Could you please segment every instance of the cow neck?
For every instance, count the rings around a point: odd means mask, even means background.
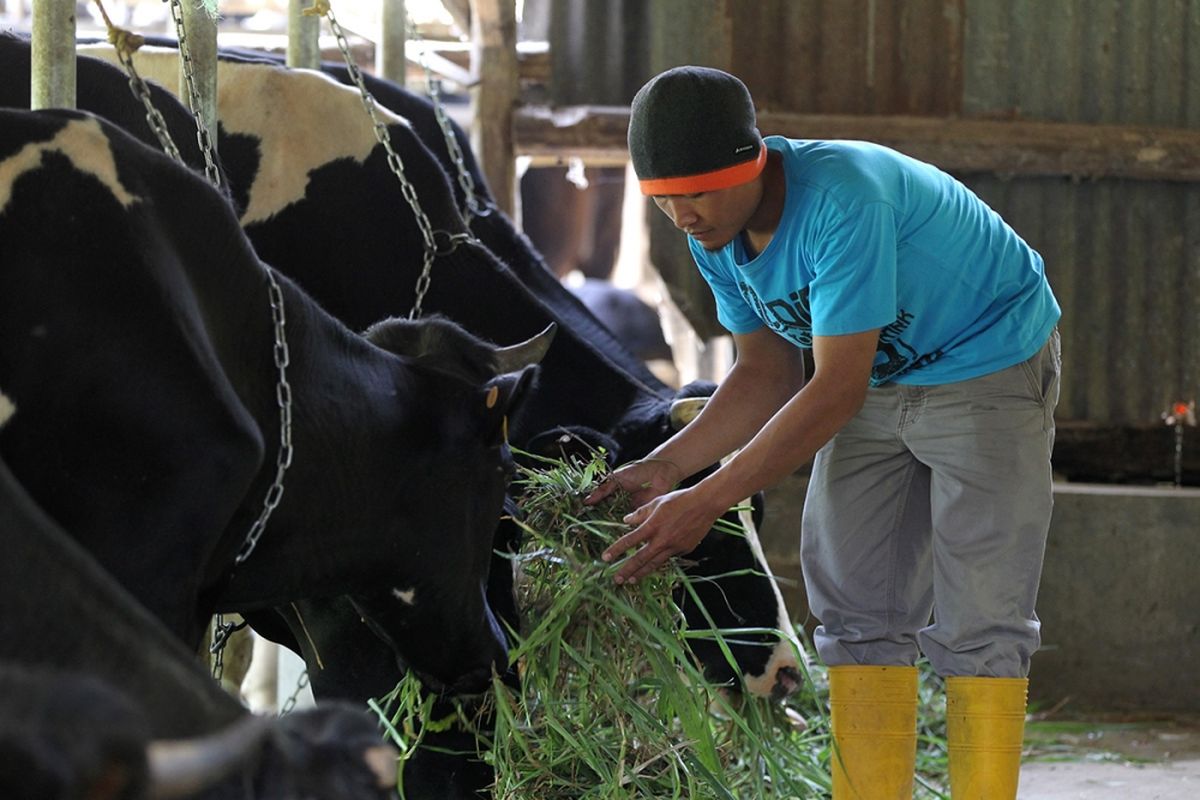
[[[234,570],[253,553],[272,514],[283,498],[283,478],[292,463],[292,386],[288,382],[287,368],[290,359],[287,335],[287,317],[283,307],[283,292],[270,266],[263,264],[263,271],[267,282],[275,344],[272,348],[278,379],[275,388],[276,402],[280,408],[280,446],[275,461],[275,475],[263,501],[263,505],[234,558]],[[200,148],[204,153],[204,175],[216,192],[221,192],[221,172],[217,168],[209,130],[199,112],[200,101],[180,0],[168,0],[179,41],[179,57],[184,65],[184,75]],[[116,48],[120,61],[130,75],[130,87],[152,116],[161,122],[162,132],[158,138],[169,156],[181,164],[187,165],[167,133],[167,127],[151,100],[149,90],[133,68],[132,52],[143,44],[138,40],[135,44],[128,32],[117,29],[104,13],[104,21],[108,26],[110,41],[127,43]]]
[[[421,315],[423,301],[431,283],[434,257],[448,255],[464,242],[476,242],[469,226],[469,222],[456,207],[460,225],[460,231],[434,230],[428,216],[421,205],[415,188],[406,175],[403,161],[392,145],[389,130],[377,113],[378,104],[368,90],[362,73],[351,53],[347,39],[327,0],[316,0],[313,7],[302,12],[309,16],[325,16],[346,64],[348,73],[359,92],[365,110],[370,118],[376,139],[386,152],[388,166],[400,182],[403,196],[415,215],[424,243],[423,269],[416,282],[414,305],[409,314],[409,319],[417,319]],[[439,245],[437,234],[443,235],[444,245]],[[458,164],[462,165],[461,150],[458,150]],[[469,197],[473,197],[473,181],[471,181]],[[454,141],[452,152],[459,149]],[[454,138],[447,133],[448,141]]]
[[[271,266],[262,265],[268,282],[274,335],[273,358],[278,374],[276,397],[280,412],[280,443],[276,463],[276,474],[264,500],[263,507],[258,517],[252,525],[234,561],[235,568],[246,560],[254,550],[265,528],[267,522],[282,498],[284,476],[291,464],[293,455],[292,436],[292,402],[291,389],[286,372],[290,359],[285,327],[286,321],[282,291]]]
[[[234,560],[235,569],[253,553],[269,519],[282,498],[284,476],[292,461],[292,399],[286,371],[290,359],[285,329],[286,321],[282,291],[272,268],[264,264],[274,334],[273,357],[278,376],[276,398],[280,413],[280,444],[276,461],[276,473],[264,499],[261,511],[249,530]],[[148,118],[165,152],[178,163],[187,166],[170,136],[160,112],[154,107],[149,90],[134,68],[131,54],[141,45],[140,36],[136,39],[128,32],[114,26],[104,13],[111,40],[119,43],[116,47],[118,57],[130,77],[131,90],[147,110]],[[201,105],[194,78],[194,65],[190,55],[180,0],[170,0],[169,4],[177,31],[180,55],[199,142],[205,158],[205,177],[219,194],[222,190],[220,172],[217,168],[211,136],[198,111]]]

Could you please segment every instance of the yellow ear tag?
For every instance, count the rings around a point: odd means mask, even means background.
[[[499,395],[499,390],[497,386],[492,386],[486,398],[486,407],[489,409],[493,408],[497,403]]]

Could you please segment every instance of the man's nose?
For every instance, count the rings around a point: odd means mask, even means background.
[[[680,199],[671,199],[667,201],[665,210],[675,226],[679,229],[686,229],[694,226],[698,219],[698,217],[691,205],[685,201]]]

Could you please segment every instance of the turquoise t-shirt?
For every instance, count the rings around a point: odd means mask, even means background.
[[[848,141],[804,141],[774,136],[765,138],[769,149],[782,153],[786,184],[785,208],[773,239],[759,255],[749,259],[740,236],[719,251],[709,252],[689,237],[694,259],[716,298],[719,321],[732,333],[747,333],[765,325],[802,348],[812,348],[812,337],[848,334],[881,327],[871,384],[935,385],[970,379],[1020,363],[1035,354],[1052,332],[1061,312],[1045,277],[1043,260],[994,211],[962,184],[937,168],[876,144]]]

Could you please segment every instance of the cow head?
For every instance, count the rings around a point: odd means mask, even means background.
[[[763,498],[760,492],[750,499],[750,512],[727,512],[725,519],[745,529],[745,538],[713,529],[685,560],[684,566],[696,595],[678,589],[676,599],[692,629],[740,630],[724,639],[736,663],[731,664],[716,640],[693,639],[692,648],[710,680],[738,686],[755,695],[779,698],[795,692],[801,682],[803,652],[795,640],[786,606],[757,538],[757,527],[762,517]],[[697,416],[716,386],[710,382],[698,381],[682,387],[673,399],[634,406],[618,425],[613,437],[619,442],[618,464],[641,458]],[[684,482],[689,486],[714,471],[715,465]]]
[[[554,334],[553,327],[519,345],[500,349],[470,336],[448,320],[432,317],[419,323],[393,319],[372,327],[366,334],[369,341],[412,360],[414,368],[428,370],[445,381],[482,381],[482,388],[471,402],[477,403],[474,427],[451,421],[472,418],[470,410],[460,415],[452,408],[434,408],[425,429],[412,432],[418,453],[436,453],[410,474],[404,497],[420,498],[407,512],[408,523],[413,529],[412,564],[418,567],[382,590],[351,595],[351,603],[367,623],[429,687],[460,694],[482,691],[490,681],[493,670],[503,672],[507,664],[507,640],[488,603],[487,594],[492,555],[492,534],[501,516],[507,485],[515,468],[506,441],[506,418],[527,390],[534,374],[529,366],[542,358]]]
[[[0,662],[0,790],[5,797],[180,798],[243,796],[280,797],[335,797],[359,800],[383,800],[393,796],[396,751],[380,741],[374,722],[358,708],[343,704],[330,704],[274,719],[246,714],[213,733],[182,739],[151,739],[152,726],[144,708],[127,692],[91,673],[51,669],[43,665]]]

